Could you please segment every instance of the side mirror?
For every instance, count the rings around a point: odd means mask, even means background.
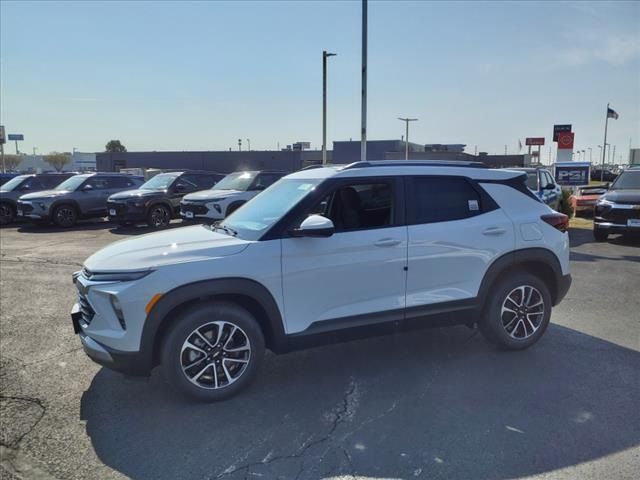
[[[291,234],[296,237],[331,237],[335,232],[335,228],[333,222],[329,219],[320,215],[311,215],[305,219],[298,228],[292,230]]]
[[[555,185],[551,183],[548,183],[544,188],[543,186],[543,190],[551,190],[555,189]]]
[[[90,185],[85,185],[80,189],[84,192],[89,192],[93,190],[93,187]]]
[[[186,187],[182,184],[178,184],[175,186],[175,190],[178,192],[182,192],[186,190]]]

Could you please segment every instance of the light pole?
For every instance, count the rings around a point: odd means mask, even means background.
[[[592,162],[592,148],[590,147],[588,147],[588,149],[590,156],[590,162]]]
[[[367,26],[367,9],[368,7],[367,0],[362,0],[362,50],[361,73],[361,161],[367,161],[367,148],[366,141],[367,137],[366,133],[367,115]]]
[[[409,122],[415,121],[419,120],[416,118],[406,118],[398,117],[399,120],[405,122],[406,133],[405,136],[405,160],[409,160]]]
[[[250,140],[249,138],[245,139],[247,140],[247,147],[248,151],[251,151],[251,145]]]
[[[238,147],[239,151],[242,151],[242,139],[239,138],[238,141]]]
[[[322,135],[322,164],[326,165],[327,161],[326,134],[327,129],[326,125],[327,109],[327,58],[333,56],[338,55],[334,53],[330,53],[323,49],[322,69],[323,67],[323,115],[322,126],[323,130]]]

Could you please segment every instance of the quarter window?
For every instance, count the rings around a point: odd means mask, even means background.
[[[408,210],[410,223],[416,224],[451,221],[473,217],[482,213],[482,207],[480,195],[466,179],[459,177],[418,177],[412,179],[409,191]]]

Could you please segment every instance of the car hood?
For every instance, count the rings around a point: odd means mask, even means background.
[[[162,190],[140,189],[133,189],[119,192],[114,194],[109,197],[109,199],[114,200],[124,200],[136,198],[158,196],[162,196],[166,194],[166,191]]]
[[[245,192],[235,190],[221,190],[209,189],[189,194],[182,198],[186,201],[203,201],[220,199],[238,195]]]
[[[624,190],[612,190],[606,193],[602,198],[612,202],[625,203],[636,203],[640,204],[640,189],[634,189]]]
[[[84,266],[91,271],[131,271],[152,269],[166,265],[227,256],[239,253],[251,243],[225,234],[211,231],[208,227],[198,225],[153,233],[113,243],[95,253],[85,261]]]
[[[65,195],[69,193],[69,190],[46,190],[27,194],[21,196],[19,200],[24,200],[28,201],[38,199],[49,197],[56,197]]]

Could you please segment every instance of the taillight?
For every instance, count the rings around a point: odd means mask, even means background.
[[[562,232],[566,232],[568,228],[569,218],[567,215],[560,213],[552,213],[546,214],[541,216],[541,220]]]

